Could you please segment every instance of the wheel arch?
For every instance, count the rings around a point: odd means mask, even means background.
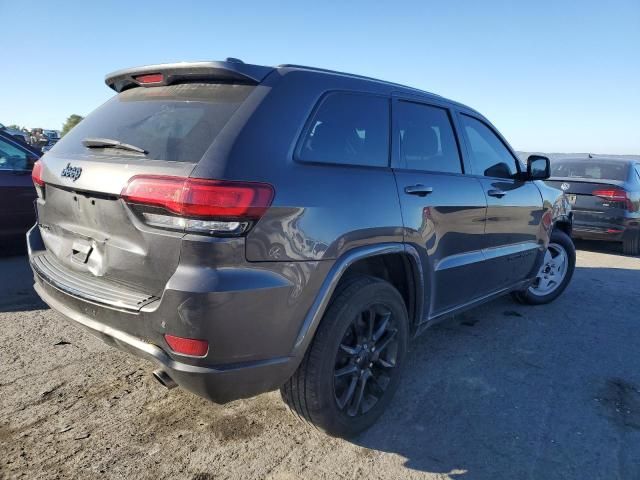
[[[398,289],[405,300],[410,317],[410,325],[412,332],[422,319],[424,294],[424,279],[422,265],[418,254],[414,247],[401,243],[386,243],[352,249],[338,258],[325,279],[300,329],[293,348],[292,356],[302,358],[320,323],[336,289],[353,274],[370,274],[388,280],[379,274],[376,265],[384,264],[392,257],[403,262],[404,267],[401,274],[394,270],[391,276],[397,280],[401,275],[405,276],[404,283],[399,289],[396,281],[390,282]]]
[[[555,220],[553,228],[560,230],[567,234],[570,238],[571,237],[573,221],[573,212],[571,212],[566,215],[561,216]]]

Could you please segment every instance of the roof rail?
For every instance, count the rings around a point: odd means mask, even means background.
[[[193,62],[186,62],[152,65],[130,68],[112,72],[105,77],[105,83],[116,92],[120,92],[129,88],[143,85],[137,78],[143,75],[161,74],[160,80],[152,82],[152,86],[167,85],[187,81],[215,80],[238,83],[258,84],[272,71],[273,67],[245,64],[237,59],[228,58],[227,61]]]
[[[439,97],[441,96],[439,95],[416,88],[393,82],[383,80],[372,77],[327,69],[295,64],[281,64],[275,68],[291,68],[308,70],[317,72],[341,75],[353,78],[372,81],[384,84],[414,91],[421,94],[427,94]]]

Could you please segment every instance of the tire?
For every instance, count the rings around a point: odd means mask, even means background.
[[[623,240],[623,254],[628,255],[635,256],[640,255],[640,232],[635,232],[625,236]]]
[[[543,269],[548,265],[546,256],[537,279],[525,290],[512,293],[513,297],[520,303],[532,305],[539,305],[546,304],[551,302],[561,295],[571,280],[575,269],[575,259],[576,261],[575,247],[570,237],[564,232],[560,230],[553,230],[549,244],[549,248],[546,255],[550,255],[552,251],[560,251],[564,253],[566,261],[566,269],[563,274],[562,279],[554,284],[552,289],[548,292],[542,289],[536,287],[536,282],[540,282]]]
[[[383,412],[397,389],[406,353],[408,336],[408,316],[404,301],[399,292],[388,282],[373,277],[359,276],[341,286],[334,296],[298,369],[281,389],[281,395],[286,404],[303,420],[331,435],[341,437],[350,437],[370,427]],[[363,384],[363,396],[358,394]],[[343,374],[355,368],[354,372]]]

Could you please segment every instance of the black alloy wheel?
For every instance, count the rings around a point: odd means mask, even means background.
[[[358,275],[342,282],[334,293],[332,300],[296,372],[281,388],[282,398],[301,419],[334,436],[350,437],[370,427],[384,411],[398,387],[406,353],[409,330],[408,315],[404,299],[394,286],[380,278]]]
[[[374,304],[357,315],[349,325],[340,343],[336,358],[334,374],[334,393],[336,402],[339,409],[352,417],[366,413],[376,404],[386,391],[395,369],[398,351],[397,329],[391,312],[384,305]]]

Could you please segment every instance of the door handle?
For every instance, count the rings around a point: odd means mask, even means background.
[[[506,194],[506,192],[502,190],[498,189],[492,189],[487,192],[489,196],[500,198],[504,197]]]
[[[405,193],[412,195],[416,195],[422,197],[432,193],[434,189],[431,187],[427,187],[421,184],[416,185],[408,186],[404,189]]]

